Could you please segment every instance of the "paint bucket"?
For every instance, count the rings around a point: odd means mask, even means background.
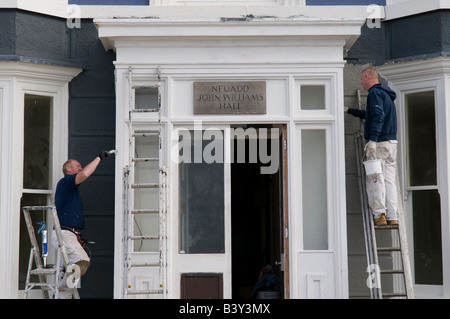
[[[363,162],[366,171],[366,175],[370,176],[371,175],[377,174],[381,174],[382,172],[381,160],[370,160]]]

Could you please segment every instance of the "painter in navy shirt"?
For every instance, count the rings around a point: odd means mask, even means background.
[[[73,228],[78,229],[84,229],[83,204],[80,196],[79,187],[76,183],[76,179],[77,173],[72,175],[66,175],[58,182],[56,191],[55,196],[55,203],[59,219],[61,226]]]
[[[108,151],[103,151],[90,163],[84,168],[81,165],[77,160],[70,159],[64,163],[63,168],[64,177],[58,182],[55,194],[55,204],[61,227],[67,227],[80,230],[84,228],[83,204],[80,195],[78,186],[88,178],[96,169],[101,160],[110,155]]]

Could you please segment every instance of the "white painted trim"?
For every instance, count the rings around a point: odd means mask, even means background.
[[[13,256],[15,255],[14,248],[12,244],[13,228],[9,227],[12,223],[13,215],[11,212],[12,201],[10,188],[13,178],[11,169],[12,161],[11,157],[13,144],[11,144],[13,124],[11,120],[12,116],[12,107],[14,82],[12,78],[0,78],[0,127],[1,131],[0,138],[0,206],[0,242],[2,242],[4,256],[0,260],[0,298],[10,298],[15,295],[15,289],[17,286],[17,281],[14,286],[10,281],[14,272],[10,264]]]
[[[53,185],[56,185],[57,178],[62,174],[60,164],[67,157],[68,117],[68,82],[82,70],[71,68],[20,62],[0,62],[0,85],[1,99],[0,104],[1,108],[0,117],[1,121],[0,132],[1,139],[0,148],[1,160],[0,169],[0,240],[5,249],[5,255],[0,264],[0,298],[15,298],[19,297],[18,281],[20,205],[20,199],[22,195],[23,159],[23,114],[24,94],[30,93],[53,97],[53,128],[54,148],[53,157],[54,169],[52,173]]]
[[[431,11],[443,9],[450,9],[450,0],[429,0],[425,1],[421,0],[405,0],[400,2],[389,1],[393,4],[388,3],[386,7],[386,15],[385,19],[390,20],[402,18],[404,17]]]

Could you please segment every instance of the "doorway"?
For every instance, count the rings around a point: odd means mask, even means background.
[[[231,145],[233,152],[231,167],[231,233],[232,287],[232,297],[238,299],[276,299],[284,297],[284,238],[282,229],[284,228],[283,163],[283,129],[272,125],[254,125],[250,126],[240,126],[247,134],[239,141],[235,140]],[[263,156],[252,156],[252,152],[260,153],[262,147],[266,147],[267,155],[278,164],[277,169],[265,174],[261,167],[267,167],[267,163],[263,163]],[[274,139],[272,133],[275,129],[278,138]],[[245,149],[245,157],[238,158],[242,153]],[[271,132],[265,135],[260,132]],[[271,145],[275,142],[279,145]]]

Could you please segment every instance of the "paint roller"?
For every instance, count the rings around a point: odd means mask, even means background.
[[[109,156],[110,155],[115,154],[117,154],[117,150],[112,150],[108,151]]]

